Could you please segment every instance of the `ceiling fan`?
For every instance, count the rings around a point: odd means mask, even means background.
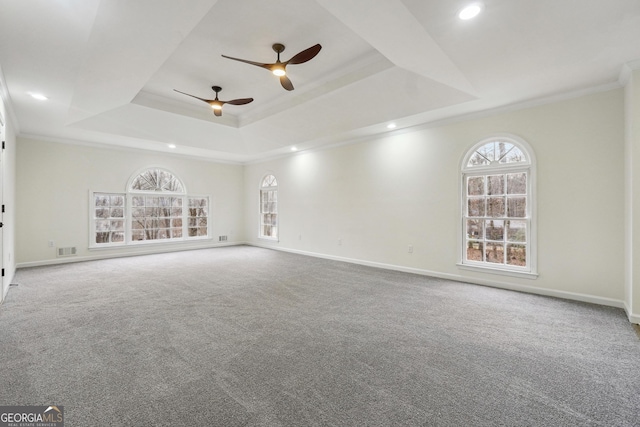
[[[322,47],[319,43],[300,52],[287,61],[283,62],[280,61],[280,53],[285,50],[285,46],[279,42],[272,45],[273,50],[277,53],[277,61],[274,63],[261,63],[222,55],[223,57],[261,67],[270,70],[275,75],[279,77],[281,85],[287,90],[294,90],[294,86],[286,74],[286,66],[290,64],[302,64],[314,58],[318,54]]]
[[[253,98],[246,98],[236,99],[228,101],[222,101],[218,99],[218,93],[223,89],[219,86],[212,86],[212,90],[216,93],[215,99],[211,100],[202,98],[183,92],[173,89],[177,92],[200,100],[205,102],[210,105],[213,110],[215,116],[222,116],[222,107],[224,104],[241,105],[247,104],[253,101]]]

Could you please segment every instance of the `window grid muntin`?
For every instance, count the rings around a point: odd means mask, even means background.
[[[260,217],[259,232],[259,237],[265,239],[278,240],[278,185],[277,180],[273,174],[268,174],[261,180],[261,188],[259,194],[259,213]]]
[[[93,205],[93,215],[92,219],[93,223],[93,242],[97,245],[108,245],[121,244],[125,241],[126,213],[126,195],[123,193],[115,193],[95,192],[92,199]]]
[[[210,238],[210,200],[208,196],[184,195],[184,186],[179,178],[167,170],[160,168],[148,168],[131,179],[126,193],[92,192],[91,236],[90,247],[121,246],[132,244],[143,244],[200,239]],[[124,201],[124,218],[120,218],[124,223],[123,236],[122,241],[105,243],[97,243],[97,225],[102,225],[98,221],[104,218],[96,218],[95,198],[101,195],[114,195],[122,197]],[[157,180],[158,185],[153,188],[138,190],[141,177],[146,177],[149,171],[158,172],[161,179]],[[188,210],[191,202],[192,210]]]
[[[264,177],[262,181],[261,187],[263,188],[268,187],[277,187],[278,183],[277,184],[277,180],[274,175],[270,174]]]
[[[530,160],[525,152],[513,142],[504,139],[496,138],[492,138],[479,144],[471,150],[466,160],[464,169],[489,168],[509,166],[521,166],[524,164],[530,164]],[[500,153],[496,158],[496,152]]]
[[[143,192],[129,193],[131,211],[129,216],[130,232],[130,243],[135,244],[147,244],[151,242],[168,241],[179,241],[210,238],[210,198],[206,196],[179,195],[170,193]],[[136,224],[136,208],[145,210],[143,215],[138,215],[139,219],[144,220],[144,224]],[[147,221],[149,221],[151,236],[139,233],[148,225]],[[155,209],[164,210],[156,214],[152,211],[148,213],[147,209]],[[144,205],[137,206],[141,198],[144,198]],[[152,202],[147,206],[147,198]],[[157,198],[158,202],[154,202]]]
[[[520,164],[520,168],[506,167],[494,167],[484,173],[463,174],[464,194],[463,233],[465,239],[463,254],[463,264],[491,266],[507,269],[526,270],[530,268],[530,258],[529,249],[531,225],[530,202],[530,176],[528,168],[523,168]],[[509,199],[520,199],[525,196],[524,216],[509,216],[508,205]],[[503,215],[497,215],[491,216],[487,207],[487,198],[496,198],[500,197],[504,198],[504,206]],[[524,175],[526,195],[521,192],[509,192],[509,175]],[[514,234],[509,235],[507,227],[511,226],[513,222],[525,225],[524,241],[510,239]],[[491,239],[495,234],[487,235],[487,224],[492,222],[495,229],[496,222],[502,222],[502,239]],[[469,200],[483,200],[482,205],[484,209],[481,215],[471,215]],[[525,261],[524,265],[516,265],[509,256],[515,250],[523,251]],[[474,221],[478,223],[476,238],[470,237],[469,221]],[[502,187],[499,192],[491,183],[497,181],[488,177],[502,177]],[[482,180],[482,195],[475,194],[478,189],[477,185],[470,186],[470,181],[478,182]],[[500,257],[488,258],[488,246],[494,249],[493,253],[500,253]],[[473,249],[480,254],[480,260],[476,255],[473,259],[469,257],[469,249]]]
[[[278,229],[277,188],[273,187],[269,187],[260,191],[260,215],[261,219],[260,226],[260,237],[276,239],[277,237]]]
[[[173,173],[161,168],[148,168],[137,175],[131,182],[129,190],[133,192],[144,191],[163,192],[184,193],[184,186],[181,181]]]
[[[188,205],[187,212],[187,238],[203,237],[207,237],[208,235],[209,201],[207,197],[188,197],[187,204]]]
[[[134,193],[131,196],[131,211],[130,215],[131,221],[131,242],[180,239],[184,236],[183,229],[183,216],[182,207],[184,203],[183,196]]]
[[[528,143],[516,135],[506,134],[497,134],[479,141],[468,150],[462,159],[460,179],[460,225],[458,239],[459,250],[458,267],[474,271],[490,271],[495,274],[500,274],[531,279],[537,277],[537,241],[536,236],[537,222],[536,217],[535,182],[536,170],[534,153]],[[527,172],[527,179],[526,214],[525,223],[514,223],[519,226],[526,224],[526,255],[527,267],[488,263],[481,261],[467,261],[467,210],[468,206],[467,195],[467,177],[472,176],[497,174],[510,172]],[[495,149],[497,143],[501,143],[510,150],[505,150],[506,157],[497,161],[486,161],[481,164],[475,164],[472,160],[479,150],[484,154],[483,147],[490,145],[489,149]],[[508,241],[522,240],[522,236],[519,236],[512,230]],[[510,158],[515,146],[516,152],[517,156]],[[473,238],[481,236],[470,236]]]

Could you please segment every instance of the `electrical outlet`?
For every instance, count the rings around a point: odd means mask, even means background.
[[[408,248],[408,253],[413,253],[413,245],[409,245]]]
[[[53,248],[54,246],[54,242],[53,240],[49,240],[48,243],[48,247]]]
[[[342,245],[342,239],[338,239],[338,245]]]

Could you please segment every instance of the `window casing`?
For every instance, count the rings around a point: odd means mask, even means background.
[[[169,239],[181,239],[183,236],[183,197],[178,195],[172,196],[159,196],[155,194],[130,194],[129,197],[131,208],[131,240],[135,242]]]
[[[259,208],[260,212],[259,237],[264,239],[277,240],[278,236],[278,184],[274,175],[268,174],[261,180]]]
[[[125,202],[126,198],[124,194],[110,193],[94,193],[92,210],[93,216],[94,231],[93,235],[95,244],[122,244],[125,240]]]
[[[535,173],[531,151],[522,140],[510,136],[490,138],[475,145],[464,158],[462,168],[461,190],[462,232],[459,265],[468,268],[528,276],[536,275],[535,220],[535,206],[534,191]]]
[[[91,220],[90,248],[103,247],[209,238],[209,197],[187,195],[181,181],[169,171],[159,168],[149,168],[131,178],[126,192],[120,193],[90,192]]]

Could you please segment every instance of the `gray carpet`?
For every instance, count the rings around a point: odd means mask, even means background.
[[[222,248],[24,269],[20,269],[6,301],[0,308],[0,405],[64,405],[67,426],[592,426],[640,426],[640,340],[622,310],[478,286],[244,246]]]

